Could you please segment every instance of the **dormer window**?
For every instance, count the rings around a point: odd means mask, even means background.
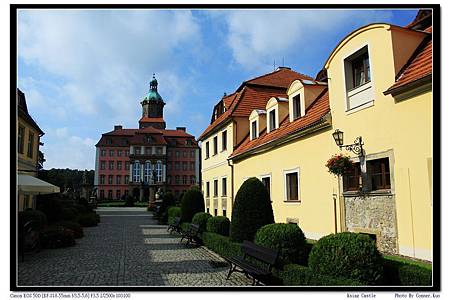
[[[300,94],[299,94],[293,97],[293,118],[295,119],[301,117],[301,109]]]
[[[351,62],[352,66],[352,74],[353,84],[352,88],[355,88],[360,86],[370,81],[370,70],[369,57],[367,51],[358,56]]]
[[[256,120],[252,122],[251,130],[251,134],[252,140],[257,138],[258,137],[257,126],[257,122]]]
[[[275,109],[274,109],[269,112],[269,132],[274,130],[275,128],[276,130],[276,113]]]

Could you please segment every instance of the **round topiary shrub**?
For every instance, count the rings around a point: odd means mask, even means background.
[[[196,213],[205,211],[204,200],[202,192],[196,188],[192,188],[185,192],[181,201],[181,221],[191,223],[193,217]]]
[[[213,216],[208,213],[202,212],[198,212],[200,213],[196,213],[192,219],[192,223],[195,224],[199,225],[200,227],[201,232],[205,232],[206,231],[207,221]]]
[[[74,237],[75,239],[83,237],[84,233],[83,234],[83,229],[81,225],[79,223],[71,221],[60,221],[55,224],[55,226],[60,226],[73,231]]]
[[[207,222],[206,229],[207,232],[210,232],[222,235],[223,236],[227,236],[228,238],[230,231],[230,221],[227,217],[223,216],[214,216],[216,217],[209,218]]]
[[[36,229],[41,230],[46,224],[47,226],[47,218],[45,214],[41,211],[37,210],[24,210],[26,211],[19,212],[18,215],[18,222],[20,227],[21,227],[25,224],[30,221],[34,221],[35,223]]]
[[[382,262],[382,257],[377,249],[374,241],[368,235],[346,232],[331,234],[320,239],[313,247],[310,254],[308,263],[310,268],[314,271],[320,274],[340,277],[344,277],[356,280],[365,284],[371,285],[379,283],[382,278],[383,269]]]
[[[182,208],[173,206],[168,208],[168,224],[173,224],[174,222],[174,218],[179,217],[181,217],[181,209]]]
[[[290,263],[306,264],[307,259],[306,254],[306,242],[304,234],[297,224],[291,224],[277,223],[275,224],[269,224],[262,227],[258,230],[255,236],[255,243],[262,246],[270,248],[274,250],[279,250],[279,261],[278,259],[279,266]]]
[[[54,196],[55,195],[39,195],[36,202],[36,208],[41,211],[45,214],[49,223],[53,223],[57,221],[61,220],[63,205],[62,207],[61,201],[58,197],[58,195]]]
[[[64,220],[71,221],[76,219],[78,215],[78,211],[76,208],[72,207],[68,207],[66,208],[62,208],[62,210],[61,219]]]
[[[253,177],[246,180],[239,189],[236,195],[232,213],[231,224],[231,239],[234,241],[241,242],[245,240],[253,241],[256,231],[261,227],[268,224],[274,223],[274,217],[269,195],[266,188],[261,181],[254,177]]]

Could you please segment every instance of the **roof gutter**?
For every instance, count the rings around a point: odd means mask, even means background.
[[[305,127],[301,128],[286,136],[282,138],[275,140],[270,141],[258,147],[237,155],[229,157],[229,160],[236,161],[244,159],[252,155],[262,153],[268,151],[277,147],[315,132],[332,126],[331,112],[329,112],[326,114],[317,121]]]

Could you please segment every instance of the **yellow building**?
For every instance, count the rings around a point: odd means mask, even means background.
[[[228,159],[232,173],[234,195],[245,180],[250,177],[259,177],[269,189],[276,222],[290,222],[299,224],[307,238],[316,239],[333,232],[349,231],[366,233],[375,239],[380,250],[386,253],[399,254],[432,261],[432,93],[431,82],[432,66],[431,14],[421,10],[415,20],[405,28],[387,24],[370,24],[352,32],[343,39],[332,52],[315,80],[300,78],[291,81],[285,95],[265,98],[265,106],[254,108],[247,118],[247,137],[237,145]],[[350,155],[355,163],[352,173],[340,178],[331,175],[324,165],[332,155],[341,152],[333,137],[336,130],[344,133],[344,146],[362,141],[362,152],[352,151],[343,146],[342,152]]]
[[[37,178],[38,160],[40,140],[44,133],[30,115],[28,110],[24,93],[17,88],[16,100],[17,102],[17,114],[18,116],[16,125],[17,139],[17,173],[18,187],[17,191],[18,207],[18,211],[22,211],[28,208],[35,208],[35,195],[39,194],[54,193],[59,192],[59,188]]]

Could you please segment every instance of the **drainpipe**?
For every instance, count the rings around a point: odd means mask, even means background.
[[[233,211],[234,199],[234,165],[229,163],[232,161],[229,159],[227,159],[228,165],[231,169],[231,207]]]

